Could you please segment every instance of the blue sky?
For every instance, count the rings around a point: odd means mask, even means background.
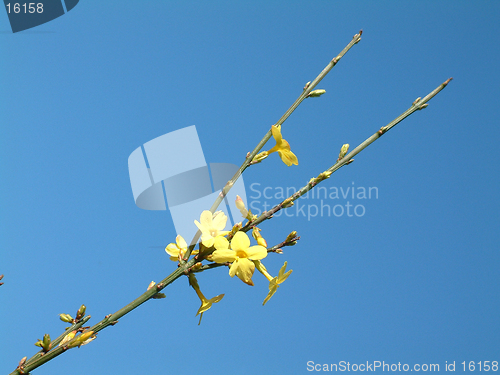
[[[47,333],[57,337],[65,325],[58,318],[59,313],[74,313],[83,302],[94,324],[141,294],[151,280],[160,281],[176,268],[162,250],[176,235],[169,212],[141,210],[134,204],[127,167],[129,153],[149,140],[187,126],[196,125],[207,162],[240,164],[269,128],[297,98],[306,82],[312,80],[361,28],[363,38],[317,87],[328,91],[320,98],[306,100],[283,126],[283,133],[299,160],[299,166],[287,167],[275,155],[244,173],[247,192],[254,206],[279,200],[257,198],[258,192],[277,192],[279,188],[299,187],[334,163],[342,143],[358,144],[451,76],[455,79],[423,111],[417,112],[356,157],[354,163],[336,172],[323,186],[329,188],[375,187],[379,195],[370,199],[305,199],[298,202],[307,206],[363,205],[364,215],[282,216],[262,224],[262,233],[270,244],[280,243],[292,229],[299,231],[300,243],[266,259],[267,269],[275,275],[285,260],[294,272],[264,308],[261,303],[267,293],[267,280],[255,273],[253,288],[229,277],[225,268],[199,274],[200,287],[208,298],[225,292],[225,298],[206,313],[200,326],[195,315],[200,303],[184,277],[165,289],[167,299],[150,301],[99,334],[97,340],[79,349],[74,349],[36,370],[37,374],[173,373],[296,374],[309,373],[307,364],[362,363],[440,364],[455,362],[459,372],[463,361],[500,361],[500,297],[498,129],[500,10],[499,2],[369,1],[180,2],[146,1],[108,2],[82,1],[72,10],[55,21],[12,35],[6,13],[0,12],[1,86],[0,187],[1,191],[0,274],[5,274],[0,292],[1,373],[11,372],[23,356],[36,353],[35,341]]]

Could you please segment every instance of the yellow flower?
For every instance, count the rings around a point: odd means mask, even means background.
[[[180,257],[181,258],[183,257],[187,250],[187,244],[185,240],[184,240],[182,236],[178,235],[176,238],[176,243],[170,243],[165,249],[166,252],[170,255],[170,259],[173,261],[178,261]],[[194,255],[198,254],[198,253],[197,249],[191,253]]]
[[[208,300],[201,294],[200,299],[202,304],[201,305],[197,312],[196,316],[200,314],[199,324],[197,325],[200,325],[203,314],[203,313],[211,308],[213,303],[216,303],[220,301],[224,296],[224,294],[218,295]]]
[[[194,274],[190,273],[188,276],[190,285],[191,285],[197,294],[201,301],[201,305],[195,316],[200,315],[199,326],[204,312],[205,312],[211,308],[213,303],[219,302],[224,296],[224,294],[218,295],[208,300],[203,294],[200,289],[196,278]]]
[[[298,165],[298,160],[295,154],[290,150],[290,146],[288,142],[282,138],[281,131],[281,126],[273,125],[271,130],[274,138],[276,142],[276,145],[268,151],[268,155],[269,154],[277,151],[282,160],[287,166],[291,166],[293,164]]]
[[[221,211],[219,211],[214,214],[207,210],[203,211],[200,217],[200,223],[196,219],[194,222],[199,229],[202,233],[201,239],[204,246],[209,247],[213,246],[214,240],[217,236],[222,236],[230,232],[228,231],[223,231],[226,225],[227,221],[227,216]]]
[[[292,272],[292,270],[289,270],[289,271],[285,273],[287,263],[286,260],[284,264],[282,267],[279,272],[278,276],[271,279],[270,278],[269,288],[269,292],[263,303],[264,306],[275,293],[280,284],[284,282]]]
[[[249,285],[253,285],[251,278],[255,269],[255,264],[250,260],[261,260],[267,256],[267,249],[264,247],[259,245],[250,247],[250,240],[246,233],[239,231],[234,236],[231,242],[231,250],[229,247],[229,241],[224,237],[216,237],[214,245],[217,250],[212,253],[212,260],[217,263],[233,262],[228,273],[232,277],[237,276],[244,282]]]

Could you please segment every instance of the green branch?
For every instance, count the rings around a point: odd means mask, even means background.
[[[297,107],[301,104],[303,100],[307,98],[311,92],[317,85],[331,70],[346,53],[356,44],[361,40],[362,30],[358,34],[354,35],[352,40],[348,44],[336,57],[332,59],[317,77],[311,82],[307,83],[302,92],[291,106],[281,117],[276,123],[277,126],[281,126]],[[254,150],[247,155],[245,160],[233,177],[228,181],[215,201],[210,209],[213,214],[224,198],[238,179],[250,164],[257,154],[272,136],[271,130],[268,130],[266,134],[254,149]],[[202,233],[198,230],[190,244],[185,258],[189,258],[190,255]]]
[[[245,233],[254,226],[269,218],[276,212],[283,208],[293,205],[293,201],[297,199],[343,166],[349,164],[356,155],[401,121],[416,111],[425,108],[428,102],[450,82],[450,78],[423,99],[417,99],[410,108],[390,123],[382,128],[358,146],[350,153],[339,160],[330,168],[313,179],[300,190],[254,220],[247,223],[242,229]],[[114,313],[109,315],[86,331],[91,331],[95,334],[111,325],[118,323],[119,319],[149,300],[155,297],[159,292],[179,278],[192,272],[198,272],[223,266],[223,264],[215,264],[201,265],[196,257],[188,261],[192,251],[201,234],[198,230],[183,259],[180,259],[179,267],[159,283],[146,291],[127,305]],[[41,351],[28,360],[23,359],[18,367],[11,375],[20,374],[26,374],[63,353],[71,347],[71,345],[56,346],[72,331],[80,330],[91,316],[87,316],[72,324],[62,335],[52,341],[52,347],[47,352]],[[275,125],[281,125],[300,104],[305,98],[309,97],[312,91],[353,45],[359,42],[361,38],[361,32],[354,36],[351,42],[335,57],[311,83],[306,84],[302,93]],[[252,152],[248,154],[245,161],[233,177],[227,183],[210,209],[212,214],[217,208],[236,181],[250,164],[255,156],[272,136],[270,129]],[[296,237],[296,232],[292,232],[285,241],[269,249],[268,252],[278,252],[284,246],[293,246],[300,237]]]
[[[277,212],[283,208],[291,207],[294,201],[309,191],[322,181],[330,177],[331,174],[335,172],[343,166],[353,162],[352,158],[371,144],[392,128],[416,111],[423,109],[427,107],[427,102],[445,88],[452,78],[451,77],[422,99],[418,97],[407,110],[387,125],[381,128],[374,134],[359,145],[351,152],[339,160],[331,167],[317,177],[312,179],[303,187],[295,193],[268,211],[262,213],[259,217],[254,220],[247,222],[241,230],[246,232],[255,226],[270,218]]]

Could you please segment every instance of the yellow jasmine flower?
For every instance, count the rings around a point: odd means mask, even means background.
[[[202,304],[198,310],[196,316],[200,314],[200,317],[198,325],[200,325],[203,314],[203,313],[211,308],[213,303],[217,303],[218,302],[223,298],[225,294],[218,295],[214,297],[209,300],[206,299],[200,292],[201,296],[199,296]]]
[[[217,236],[222,236],[230,232],[222,230],[226,227],[227,217],[221,210],[213,214],[210,211],[206,210],[202,212],[199,223],[196,219],[194,222],[199,229],[202,233],[201,239],[204,246],[209,247],[213,246],[214,240]]]
[[[284,264],[281,268],[278,276],[273,278],[269,280],[269,277],[268,280],[270,281],[269,286],[269,292],[263,303],[264,306],[275,293],[280,284],[284,282],[292,272],[292,270],[289,270],[289,271],[285,273],[285,272],[287,264],[286,260]]]
[[[170,259],[173,261],[178,261],[180,257],[181,258],[183,257],[187,250],[187,244],[185,240],[184,240],[182,236],[178,235],[176,238],[176,243],[170,243],[165,249],[166,252],[170,255]],[[198,250],[194,250],[191,254],[195,255],[198,254]]]
[[[228,273],[232,277],[237,276],[244,282],[249,285],[253,285],[251,278],[253,275],[255,268],[255,264],[250,260],[261,260],[267,256],[267,249],[264,247],[259,245],[250,247],[250,240],[246,233],[239,231],[233,237],[229,247],[229,241],[224,237],[216,237],[214,245],[216,249],[212,254],[212,260],[217,263],[233,262]]]
[[[273,125],[271,129],[274,138],[277,144],[267,152],[269,154],[277,151],[282,160],[287,166],[291,166],[293,164],[298,165],[298,160],[295,154],[290,150],[290,146],[288,142],[282,138],[281,131],[281,126]]]
[[[189,277],[189,282],[197,294],[201,301],[201,305],[196,314],[196,316],[200,315],[199,326],[204,312],[205,312],[211,308],[213,303],[219,302],[224,296],[224,294],[218,295],[210,299],[207,299],[200,290],[199,285],[196,278],[194,274],[190,273],[188,277]]]

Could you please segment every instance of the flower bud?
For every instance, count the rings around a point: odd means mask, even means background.
[[[258,245],[262,246],[266,248],[267,248],[267,242],[263,237],[259,237],[257,240]]]
[[[289,242],[290,241],[297,236],[297,231],[292,231],[286,238],[285,242]]]
[[[237,194],[235,203],[237,208],[238,208],[243,218],[247,218],[248,214],[248,210],[247,210],[243,201],[239,195],[238,196]]]
[[[74,338],[69,338],[70,334],[73,334],[77,332],[73,330],[73,332],[67,335],[63,340],[59,346],[63,345],[63,341],[65,343],[67,348],[71,348],[78,347],[85,345],[91,341],[96,337],[94,333],[94,331],[87,331]]]
[[[48,352],[50,350],[51,342],[50,336],[49,334],[45,334],[42,341],[42,347],[45,352]]]
[[[73,317],[72,319],[71,315],[67,314],[59,314],[60,320],[64,322],[71,323],[73,323]]]
[[[240,223],[236,223],[231,230],[229,234],[229,237],[235,236],[233,235],[235,234],[243,227],[242,222],[238,222]]]
[[[308,96],[311,97],[318,97],[324,94],[325,92],[326,94],[326,90],[322,89],[316,89],[318,90],[314,90],[310,92]]]
[[[338,161],[344,158],[347,153],[347,152],[349,148],[349,144],[344,144],[341,148],[338,159]]]
[[[74,346],[80,346],[94,334],[94,331],[88,331],[84,332],[75,339],[76,345]],[[71,347],[73,347],[72,345]]]
[[[86,306],[82,304],[80,308],[79,308],[77,312],[76,319],[77,321],[81,319],[84,315],[86,310]]]
[[[320,181],[322,181],[330,177],[332,173],[331,171],[325,171],[321,173],[320,173],[317,178]]]
[[[260,231],[262,230],[258,229],[260,228],[254,227],[252,231],[252,235],[259,245],[267,248],[267,243],[265,239],[261,236]]]
[[[82,342],[83,343],[79,346],[81,346],[85,345],[89,343],[95,339],[96,339],[96,335],[94,335]]]
[[[263,151],[255,156],[251,162],[251,164],[256,164],[261,162],[266,158],[268,157],[268,151]]]
[[[18,368],[20,368],[24,366],[26,362],[27,358],[26,356],[24,357],[20,360],[20,361],[18,365]]]
[[[61,342],[60,342],[58,346],[62,346],[64,345],[74,338],[77,332],[77,330],[73,330],[65,336]]]

